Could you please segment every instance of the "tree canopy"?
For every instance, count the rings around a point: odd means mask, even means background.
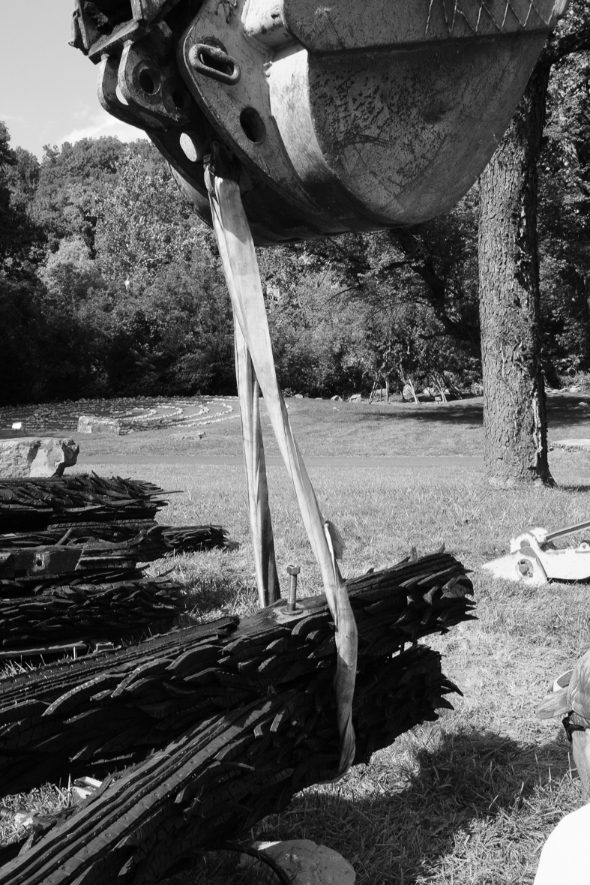
[[[0,355],[0,403],[97,395],[223,393],[234,392],[232,317],[213,236],[187,205],[160,154],[145,140],[126,145],[113,138],[87,139],[60,147],[46,146],[42,160],[11,144],[7,127],[0,122],[0,313],[4,322],[5,345]],[[477,239],[480,192],[477,184],[452,212],[414,228],[346,236],[258,250],[280,380],[285,390],[312,395],[345,394],[378,386],[399,391],[408,380],[419,389],[435,381],[466,390],[481,381]],[[545,324],[543,366],[549,384],[590,368],[590,311],[587,284],[590,272],[590,53],[583,48],[588,37],[587,0],[575,0],[558,34],[545,47],[551,68],[539,165],[538,238],[541,313]]]

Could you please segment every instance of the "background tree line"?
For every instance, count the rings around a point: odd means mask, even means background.
[[[185,204],[158,152],[144,140],[126,146],[111,137],[46,148],[42,160],[11,144],[7,128],[0,123],[0,311],[5,336],[0,353],[0,404],[93,396],[155,394],[234,393],[232,317],[213,237]],[[482,285],[478,246],[481,188],[479,182],[452,212],[418,227],[369,235],[354,235],[259,251],[280,380],[285,389],[312,395],[343,394],[375,385],[397,389],[410,377],[419,386],[445,374],[446,381],[464,389],[482,378],[479,297]],[[550,384],[557,387],[560,377],[590,370],[590,309],[587,284],[590,271],[590,56],[581,42],[550,61],[542,100],[544,121],[535,158],[539,305],[543,328],[542,368]],[[565,37],[587,28],[586,2],[577,0],[566,24]]]

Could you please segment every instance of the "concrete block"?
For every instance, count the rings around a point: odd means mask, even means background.
[[[79,446],[71,439],[22,437],[14,439],[0,440],[0,477],[9,478],[42,477],[49,477],[55,475],[62,475],[65,468],[76,464],[79,451]]]
[[[94,416],[80,416],[78,420],[78,425],[77,429],[79,433],[110,434],[117,435],[121,435],[121,422],[117,419]]]

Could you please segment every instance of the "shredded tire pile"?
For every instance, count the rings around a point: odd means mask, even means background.
[[[80,807],[37,822],[22,854],[0,868],[3,885],[157,883],[185,854],[236,836],[268,814],[281,810],[297,790],[334,776],[340,751],[333,684],[336,669],[334,630],[324,597],[304,600],[305,609],[294,617],[287,617],[280,603],[242,620],[234,617],[158,637],[131,648],[58,665],[0,683],[0,766],[2,790],[20,792],[44,781],[91,774],[96,777],[132,765],[109,779]],[[355,763],[366,762],[374,752],[420,722],[437,719],[437,709],[451,706],[445,695],[459,690],[442,675],[439,654],[415,643],[428,634],[445,632],[453,625],[472,618],[471,583],[454,557],[440,552],[349,582],[347,586],[359,632],[359,671],[353,707],[357,744]]]

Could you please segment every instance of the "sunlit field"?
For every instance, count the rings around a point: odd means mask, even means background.
[[[510,538],[533,524],[554,528],[590,518],[590,455],[553,449],[550,465],[559,487],[509,491],[490,490],[483,477],[480,399],[448,405],[392,406],[289,400],[291,414],[324,513],[340,530],[347,544],[343,570],[347,577],[392,564],[414,547],[422,554],[444,545],[472,570],[479,621],[454,627],[448,636],[428,641],[442,652],[444,670],[463,692],[437,722],[417,728],[374,756],[370,764],[354,768],[338,785],[309,788],[280,815],[267,818],[247,838],[311,838],[341,852],[355,866],[358,884],[523,885],[532,884],[542,842],[560,817],[583,801],[559,722],[539,722],[533,712],[554,677],[590,646],[588,585],[555,584],[536,591],[481,575],[477,570],[485,561],[507,552]],[[186,610],[182,621],[255,611],[257,599],[248,529],[244,472],[239,457],[239,420],[214,426],[201,441],[174,430],[119,437],[79,437],[82,451],[76,470],[135,477],[155,482],[174,493],[158,521],[175,525],[221,523],[230,534],[230,549],[152,563],[150,573],[173,570],[185,589]],[[272,460],[269,477],[279,573],[286,587],[288,564],[300,564],[302,594],[320,593],[319,578],[283,468]],[[551,439],[590,436],[585,397],[571,395],[551,398]],[[175,883],[259,883],[259,873],[238,869],[213,855],[195,859],[194,869],[174,878]],[[46,807],[68,803],[67,783],[5,800],[7,807]],[[15,837],[14,825],[4,823],[3,839]],[[267,449],[272,456],[277,450],[270,440]]]

